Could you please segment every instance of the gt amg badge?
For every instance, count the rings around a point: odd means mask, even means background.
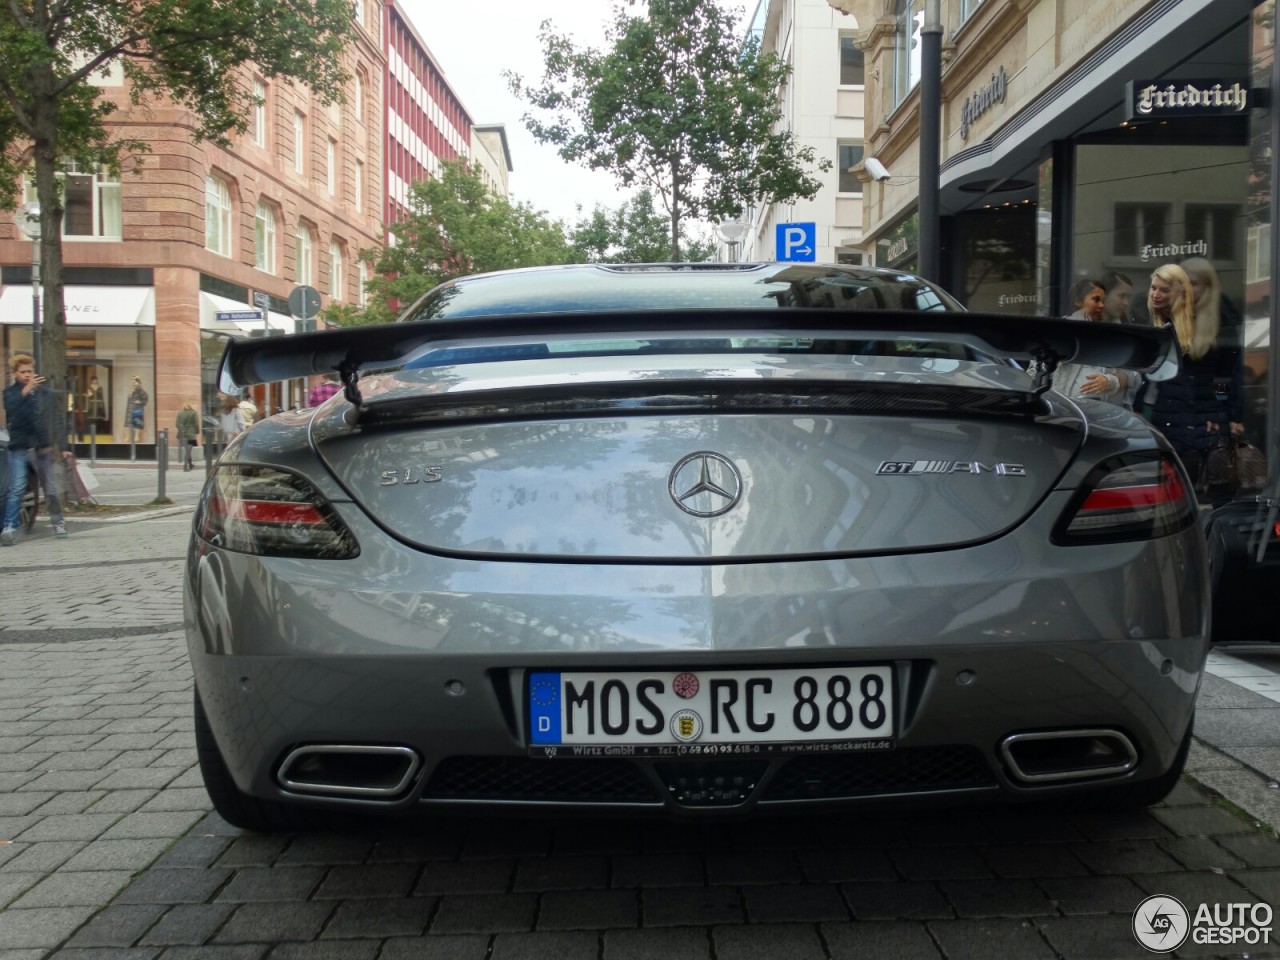
[[[699,517],[714,517],[726,513],[738,503],[742,494],[742,480],[739,471],[725,456],[713,452],[701,451],[684,456],[675,466],[669,475],[669,493],[676,504],[687,513]]]
[[[883,461],[876,470],[876,475],[912,475],[965,473],[979,475],[985,472],[1003,476],[1026,476],[1025,465],[999,462],[988,465],[978,461],[964,461],[916,460],[914,461]]]

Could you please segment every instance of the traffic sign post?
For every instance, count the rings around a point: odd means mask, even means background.
[[[776,260],[784,262],[814,262],[816,258],[816,222],[811,222],[777,224],[776,230],[775,249]]]
[[[315,328],[308,322],[314,319],[320,309],[320,295],[314,287],[307,285],[298,285],[293,288],[288,299],[291,314],[295,322],[296,329],[300,332],[308,331]]]

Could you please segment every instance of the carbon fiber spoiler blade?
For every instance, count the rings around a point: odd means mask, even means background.
[[[1156,381],[1172,378],[1178,371],[1177,341],[1171,327],[1158,328],[1062,319],[974,313],[851,311],[782,308],[775,310],[744,309],[590,312],[472,317],[454,320],[429,320],[347,328],[261,339],[230,340],[220,366],[219,387],[232,394],[249,385],[338,372],[347,386],[348,400],[360,402],[353,383],[361,370],[395,367],[429,344],[519,343],[608,338],[725,336],[868,340],[921,338],[963,343],[982,353],[1050,364],[1070,362],[1140,371]]]

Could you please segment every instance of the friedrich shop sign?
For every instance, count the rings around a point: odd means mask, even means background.
[[[1003,65],[991,77],[988,83],[976,90],[964,100],[961,110],[960,137],[967,141],[971,125],[994,105],[1005,103],[1007,95],[1007,75]]]
[[[1206,116],[1230,116],[1242,113],[1249,105],[1251,91],[1246,81],[1204,81],[1175,83],[1134,80],[1126,84],[1126,120],[1163,119]]]

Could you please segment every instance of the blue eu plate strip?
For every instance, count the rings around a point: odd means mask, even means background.
[[[559,744],[561,740],[561,704],[560,699],[561,681],[559,673],[531,673],[529,677],[530,727],[530,743],[535,744]]]

